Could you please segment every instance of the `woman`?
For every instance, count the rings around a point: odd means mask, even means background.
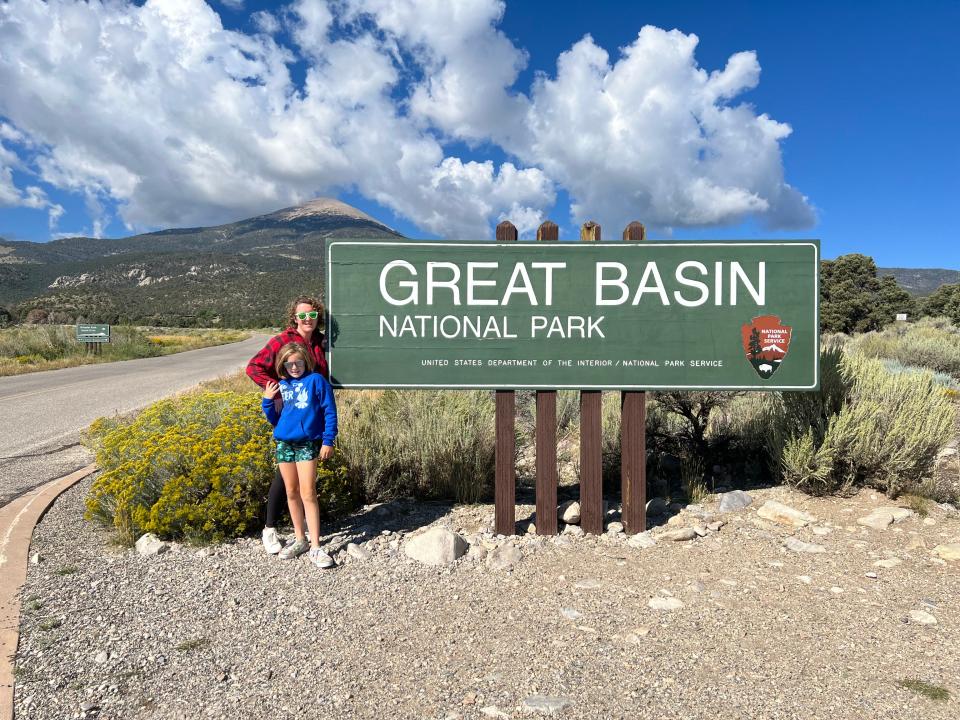
[[[264,347],[247,364],[246,373],[261,389],[265,389],[268,383],[275,383],[279,381],[275,366],[278,353],[284,345],[293,342],[303,345],[314,361],[314,370],[325,378],[329,376],[324,350],[325,337],[318,327],[324,317],[323,303],[313,297],[304,295],[296,298],[288,305],[287,314],[288,327],[278,335],[270,339]],[[275,530],[286,499],[286,489],[278,467],[275,474],[268,496],[265,527],[262,533],[263,544],[268,553],[277,554],[283,549]]]

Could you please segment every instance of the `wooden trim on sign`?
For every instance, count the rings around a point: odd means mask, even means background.
[[[646,438],[645,434],[646,416],[646,395],[644,391],[621,391],[621,488],[622,504],[621,519],[626,533],[631,534],[646,531]],[[629,242],[641,242],[646,239],[645,228],[640,222],[633,221],[623,230],[622,240]]]
[[[558,483],[556,441],[556,390],[544,390],[536,392],[536,526],[538,535],[555,535],[557,531],[557,487]],[[557,224],[547,220],[540,225],[537,232],[537,241],[544,242],[559,241],[559,229]]]
[[[495,530],[497,534],[510,535],[515,533],[516,473],[515,461],[516,449],[515,426],[515,392],[511,390],[496,390],[495,417]],[[515,226],[507,220],[498,224],[496,231],[496,241],[501,242],[515,242],[518,238],[518,232]]]
[[[602,393],[598,391],[580,391],[580,487],[581,527],[586,532],[599,535],[603,533],[604,527],[601,438],[602,432],[601,410],[602,406]],[[593,221],[587,221],[581,227],[580,238],[581,242],[599,242],[601,238],[601,226]]]

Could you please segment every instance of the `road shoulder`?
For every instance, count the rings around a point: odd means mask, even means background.
[[[95,471],[97,465],[91,464],[68,475],[51,481],[26,493],[0,509],[0,720],[13,720],[14,666],[19,636],[20,608],[20,593],[26,577],[29,549],[34,528],[48,507],[66,490]]]

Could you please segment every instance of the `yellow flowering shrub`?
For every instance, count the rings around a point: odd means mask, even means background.
[[[147,531],[165,538],[202,542],[243,535],[261,524],[267,492],[274,473],[272,429],[261,412],[259,393],[200,392],[157,402],[131,420],[99,419],[87,430],[86,439],[102,471],[93,484],[87,500],[87,517],[115,527],[122,541],[131,543]],[[324,515],[340,514],[351,509],[358,498],[337,455],[318,470],[318,496]]]
[[[341,450],[335,446],[333,458],[318,463],[317,492],[321,515],[321,519],[333,517],[341,517],[352,511],[363,502],[363,485],[357,475],[351,471]]]

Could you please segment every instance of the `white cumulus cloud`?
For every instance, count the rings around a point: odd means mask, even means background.
[[[423,77],[412,84],[409,100],[411,113],[417,118],[456,138],[478,141],[491,140],[497,143],[516,141],[524,134],[523,117],[528,106],[527,97],[509,90],[527,63],[528,56],[495,27],[505,12],[505,3],[498,0],[477,0],[470,2],[450,2],[446,0],[346,0],[352,17],[362,16],[371,17],[378,27],[400,46],[409,50],[418,62]]]
[[[11,168],[35,174],[39,182],[84,196],[93,224],[102,228],[114,208],[130,229],[206,224],[240,218],[349,188],[385,205],[428,232],[446,236],[491,237],[493,224],[507,217],[528,235],[554,205],[558,186],[570,194],[573,220],[592,218],[617,227],[634,218],[665,227],[731,223],[752,215],[772,227],[799,227],[814,221],[810,203],[785,181],[780,147],[791,128],[735,100],[759,82],[760,65],[753,52],[737,52],[723,68],[707,72],[695,60],[697,36],[645,26],[614,62],[588,35],[559,56],[554,73],[539,75],[530,89],[514,87],[529,57],[497,28],[506,6],[497,0],[302,0],[251,15],[253,34],[225,29],[215,9],[201,0],[148,0],[144,3],[13,0],[0,4],[0,126],[0,150],[0,204],[50,203],[39,187],[16,189]],[[451,141],[464,141],[480,159],[449,155]],[[507,162],[482,160],[485,147],[499,148]],[[302,62],[305,80],[294,84],[290,70]],[[11,147],[32,146],[29,158],[2,146],[4,139]]]
[[[757,114],[749,105],[724,103],[759,83],[760,67],[753,52],[733,54],[723,70],[708,73],[699,67],[693,54],[699,38],[646,25],[615,63],[588,35],[559,57],[555,76],[541,76],[534,86],[528,120],[533,139],[528,146],[513,149],[522,160],[540,166],[575,198],[570,211],[578,222],[596,216],[619,228],[633,218],[655,226],[697,226],[737,222],[753,214],[772,227],[793,228],[811,225],[814,218],[808,202],[784,181],[780,142],[792,132],[789,126]]]
[[[24,164],[15,151],[5,146],[4,141],[12,143],[20,143],[29,147],[29,142],[23,134],[7,123],[0,122],[0,207],[24,207],[39,210],[46,209],[48,214],[48,223],[51,230],[55,229],[64,211],[62,206],[51,201],[43,189],[34,185],[28,185],[22,190],[15,185],[13,174],[13,169],[25,170]]]
[[[280,23],[276,16],[268,11],[257,11],[252,14],[251,17],[255,27],[261,32],[271,35],[275,34],[280,31],[281,27]]]

